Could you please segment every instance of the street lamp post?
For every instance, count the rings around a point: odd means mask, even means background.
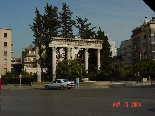
[[[71,71],[70,67],[71,65],[70,61],[68,64],[68,72],[69,74],[68,75],[70,80],[70,78],[71,74],[70,76]]]
[[[21,88],[21,79],[22,75],[21,74],[19,75],[20,81],[20,90]]]

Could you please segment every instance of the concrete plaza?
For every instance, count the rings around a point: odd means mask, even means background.
[[[149,88],[145,86],[136,86],[132,87],[120,87],[112,88],[82,88],[78,90],[74,88],[70,90],[66,89],[67,90],[56,90],[34,89],[29,89],[31,88],[23,89],[5,89],[1,90],[1,94],[0,98],[1,100],[0,105],[1,107],[0,116],[43,116],[47,115],[52,116],[61,116],[59,115],[68,116],[140,116],[138,115],[145,116],[154,116],[155,114],[155,88]],[[139,107],[133,107],[133,102],[137,103],[136,102],[140,103],[140,105],[136,105]]]

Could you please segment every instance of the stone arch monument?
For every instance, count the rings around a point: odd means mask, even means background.
[[[67,57],[68,61],[70,59],[76,59],[76,53],[74,52],[81,50],[79,49],[84,49],[84,64],[86,72],[88,73],[88,58],[89,52],[88,54],[88,49],[96,49],[97,51],[97,67],[99,71],[100,69],[100,51],[102,48],[102,42],[103,42],[102,40],[94,39],[83,39],[77,38],[79,39],[75,38],[68,38],[54,37],[52,41],[49,45],[49,47],[52,47],[52,77],[54,81],[56,77],[56,59],[57,61],[56,54],[56,49],[59,48],[67,48]]]

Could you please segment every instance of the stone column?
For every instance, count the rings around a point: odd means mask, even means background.
[[[87,74],[88,72],[88,48],[85,48],[84,56],[85,64],[85,70]]]
[[[97,52],[97,69],[100,70],[100,49],[98,49]]]
[[[70,57],[70,48],[67,48],[67,58],[69,61]]]
[[[52,47],[52,77],[54,81],[56,78],[56,48],[54,47]]]
[[[75,59],[75,48],[73,46],[72,50],[71,54],[72,52],[72,59]]]

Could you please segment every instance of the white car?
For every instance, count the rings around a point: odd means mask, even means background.
[[[71,82],[71,86],[74,86],[75,84],[75,82],[73,81],[68,81]]]
[[[48,84],[45,84],[45,88],[48,89],[65,89],[66,88],[71,89],[72,88],[71,83],[72,82],[70,82],[66,79],[56,79],[56,80]]]

